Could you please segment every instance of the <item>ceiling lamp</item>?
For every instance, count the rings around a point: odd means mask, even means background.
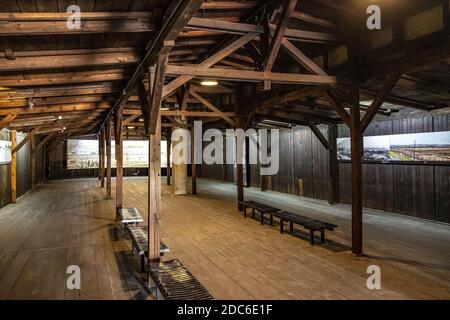
[[[202,82],[201,80],[201,85],[204,86],[214,86],[218,85],[218,82],[215,80],[203,80]]]

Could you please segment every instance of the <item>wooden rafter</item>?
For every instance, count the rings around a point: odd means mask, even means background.
[[[168,55],[160,55],[157,62],[154,75],[154,79],[150,78],[150,82],[155,81],[149,85],[151,85],[151,100],[149,113],[148,130],[149,134],[154,135],[159,117],[160,108],[162,99],[162,95],[167,65]]]
[[[328,74],[312,60],[308,57],[292,43],[287,39],[285,37],[282,41],[282,45],[286,52],[295,60],[299,63],[307,70],[311,73],[313,74],[325,76]]]
[[[278,55],[279,50],[281,46],[282,39],[283,39],[290,20],[291,14],[295,9],[298,0],[285,0],[284,5],[280,19],[270,43],[270,46],[264,58],[264,72],[271,72],[273,66]],[[264,85],[264,89],[270,89],[270,82],[266,81],[265,80]]]
[[[18,144],[17,145],[12,151],[13,154],[18,152],[27,142],[31,140],[31,138],[37,134],[38,134],[41,129],[40,127],[35,127],[31,132],[27,133],[26,137]]]
[[[386,98],[390,93],[398,81],[401,76],[401,73],[392,73],[387,76],[384,82],[380,91],[373,101],[369,109],[365,114],[361,122],[361,129],[363,133],[366,130],[370,123],[377,113],[384,102]]]
[[[205,68],[209,68],[211,67],[229,55],[245,45],[247,43],[257,37],[257,33],[249,33],[232,42],[228,45],[218,52],[214,54],[198,65],[198,67]],[[193,76],[186,75],[180,76],[173,80],[171,82],[164,86],[163,95],[163,99],[167,98],[172,94],[181,86],[194,78]]]
[[[202,97],[197,93],[193,90],[191,88],[190,93],[190,94],[198,100],[205,106],[213,112],[218,116],[222,118],[231,125],[231,126],[236,127],[236,124],[234,120],[224,114],[222,111],[207,100]]]
[[[349,126],[351,125],[349,112],[347,112],[339,100],[336,95],[332,90],[328,90],[325,94],[326,97],[330,103],[332,107],[345,123]]]
[[[324,136],[320,130],[312,121],[307,121],[308,125],[314,134],[319,140],[326,149],[329,150],[333,151],[333,147],[332,146],[329,142]]]
[[[1,120],[0,121],[0,130],[1,130],[11,123],[16,117],[17,117],[18,113],[13,111],[14,112],[11,112],[5,117]]]

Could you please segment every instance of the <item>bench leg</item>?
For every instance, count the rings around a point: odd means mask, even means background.
[[[141,272],[143,273],[145,270],[145,255],[141,255]]]
[[[260,212],[261,225],[265,224],[264,223],[264,213],[262,212]]]
[[[290,225],[290,232],[293,233],[293,223],[291,220]]]
[[[247,210],[246,206],[243,206],[243,209],[244,217],[247,218]]]
[[[284,223],[283,219],[280,219],[280,233],[283,234],[284,230],[283,231],[284,227]]]
[[[270,225],[273,226],[273,216],[271,212],[270,215]]]
[[[324,244],[325,242],[325,230],[321,230],[321,244]]]
[[[310,244],[313,245],[314,245],[314,230],[312,229],[310,229]]]
[[[256,209],[252,208],[252,217],[254,220],[255,216],[255,210]]]

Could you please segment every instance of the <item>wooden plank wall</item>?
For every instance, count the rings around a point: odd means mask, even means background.
[[[18,151],[17,158],[17,197],[21,196],[31,189],[30,151],[30,142],[28,142]],[[9,163],[4,165],[0,165],[0,208],[10,203],[11,192],[10,169]],[[40,182],[42,177],[41,168],[42,155],[37,151],[36,166],[37,181]],[[5,140],[10,140],[10,133],[6,130],[2,130],[0,133],[0,139]]]
[[[365,207],[427,219],[450,223],[450,166],[403,164],[384,164],[364,163],[363,168],[363,203]],[[280,132],[280,172],[269,179],[266,188],[271,190],[299,195],[303,186],[303,196],[321,199],[328,199],[328,188],[327,184],[328,170],[328,152],[308,127],[300,127],[294,130],[284,130]],[[443,115],[416,117],[375,122],[370,125],[365,134],[366,136],[428,132],[439,131],[450,131],[450,115]],[[340,162],[339,166],[340,184],[340,202],[351,204],[351,163]],[[202,176],[220,180],[220,166],[206,166],[202,165]],[[251,165],[251,186],[260,187],[259,165]],[[347,126],[339,126],[339,137],[349,137],[349,132]],[[232,165],[227,165],[227,181],[234,182],[229,178],[235,176]],[[323,134],[327,136],[327,128],[319,126]]]

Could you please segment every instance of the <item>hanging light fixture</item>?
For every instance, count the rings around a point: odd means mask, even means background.
[[[199,83],[203,86],[214,86],[218,85],[218,84],[217,80],[215,80],[207,79],[203,80]]]

